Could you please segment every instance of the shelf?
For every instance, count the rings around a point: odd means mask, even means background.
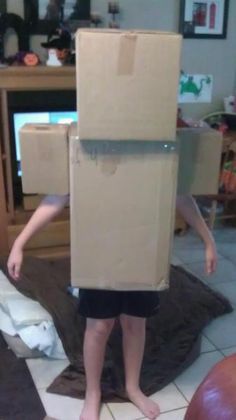
[[[52,260],[61,258],[70,257],[70,247],[68,246],[59,246],[57,247],[49,247],[27,250],[29,251],[26,250],[24,254],[26,256],[32,256],[45,259],[49,259]]]
[[[55,221],[51,223],[45,228],[32,238],[27,244],[26,248],[24,248],[28,250],[41,248],[46,247],[69,246],[70,242],[70,222],[68,220],[60,221]],[[16,238],[23,229],[25,225],[16,224],[18,225],[9,225],[7,229],[8,235],[8,243],[10,248],[11,248]]]
[[[76,83],[75,66],[64,66],[58,67],[38,66],[34,67],[14,66],[10,66],[6,68],[0,69],[0,89],[11,90],[36,90],[47,89],[51,90],[55,89],[62,90],[71,89],[75,89]]]

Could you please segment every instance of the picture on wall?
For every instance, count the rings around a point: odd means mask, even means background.
[[[227,25],[229,4],[229,0],[180,0],[180,18],[179,29],[184,38],[226,38],[227,32]]]
[[[24,0],[25,19],[29,26],[31,33],[46,34],[50,32],[61,23],[65,23],[69,26],[81,27],[82,26],[88,26],[90,19],[90,0]]]
[[[187,74],[182,72],[180,77],[179,86],[178,103],[211,103],[212,99],[213,79],[213,75],[195,74]]]

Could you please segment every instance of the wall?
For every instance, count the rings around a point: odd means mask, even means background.
[[[191,39],[183,41],[182,62],[182,68],[185,72],[194,73],[212,74],[214,78],[213,99],[212,104],[201,104],[185,105],[182,107],[184,115],[199,118],[206,114],[206,113],[222,109],[222,98],[231,94],[236,87],[236,0],[230,0],[229,18],[228,25],[228,35],[226,40],[199,40]],[[161,30],[178,31],[179,7],[179,0],[120,0],[121,13],[120,22],[122,28],[158,29]],[[91,0],[91,11],[100,13],[104,19],[104,26],[107,26],[109,17],[107,13],[107,0]],[[41,58],[45,58],[45,51],[41,48],[40,43],[45,40],[45,36],[33,36],[31,40],[31,48],[40,55]],[[23,0],[8,0],[8,11],[23,14]],[[14,52],[16,48],[16,40],[14,34],[9,34],[7,41],[7,52],[10,53]]]

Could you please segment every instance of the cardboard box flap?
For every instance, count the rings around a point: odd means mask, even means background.
[[[131,29],[127,30],[121,29],[99,28],[81,28],[83,29],[78,29],[76,33],[76,36],[82,35],[84,33],[99,34],[97,35],[106,33],[118,35],[124,34],[125,35],[133,34],[140,35],[138,34],[145,35],[150,35],[169,36],[173,36],[182,39],[182,35],[174,32],[168,31],[157,31],[153,30]]]
[[[177,133],[179,156],[178,187],[178,194],[207,195],[218,193],[221,156],[222,150],[222,144],[223,138],[221,133],[216,130],[204,127],[205,128],[184,128],[178,129]]]
[[[23,190],[24,194],[56,194],[61,195],[68,194],[69,190],[69,163],[68,140],[68,125],[64,124],[25,124],[19,131],[21,154],[22,180]]]

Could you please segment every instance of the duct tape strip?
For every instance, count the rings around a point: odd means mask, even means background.
[[[131,33],[126,33],[121,35],[119,50],[117,75],[132,75],[134,71],[135,58],[137,41],[137,34]]]

